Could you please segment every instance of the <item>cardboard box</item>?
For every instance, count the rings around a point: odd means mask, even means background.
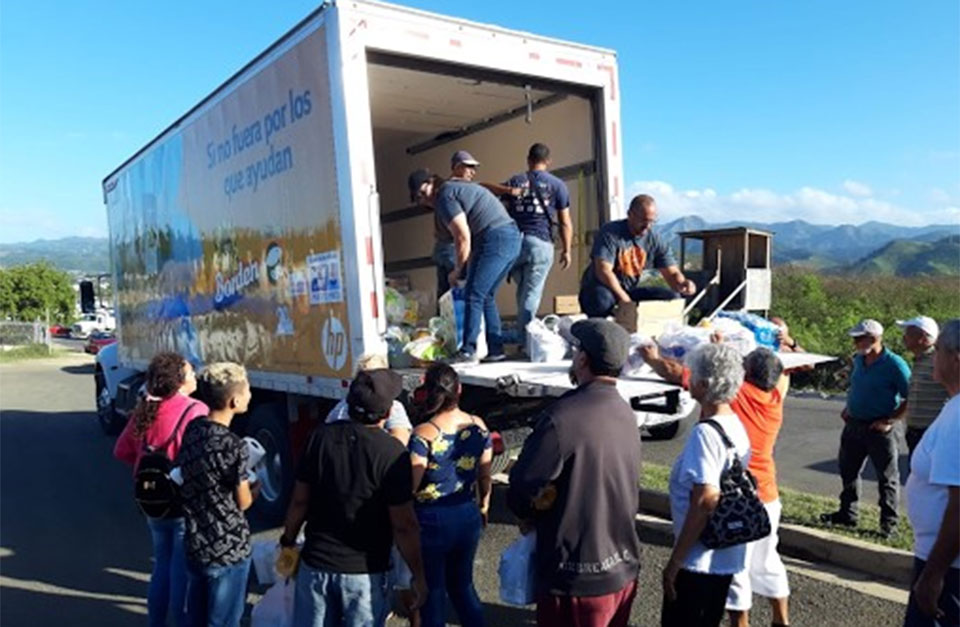
[[[554,297],[554,312],[559,315],[573,315],[581,313],[581,309],[579,303],[577,295],[559,295]]]
[[[615,321],[631,334],[638,333],[646,337],[658,337],[669,323],[676,323],[683,324],[683,312],[685,305],[685,300],[681,298],[667,301],[643,301],[639,303],[623,303],[617,306],[614,312]]]

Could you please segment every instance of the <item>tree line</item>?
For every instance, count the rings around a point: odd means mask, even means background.
[[[48,315],[50,323],[68,324],[74,321],[76,309],[76,295],[70,275],[57,269],[47,262],[37,262],[4,268],[0,268],[0,319],[7,320],[38,321],[47,321]]]

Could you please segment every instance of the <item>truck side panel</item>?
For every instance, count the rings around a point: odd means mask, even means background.
[[[175,350],[198,362],[237,361],[281,389],[320,394],[319,386],[336,387],[350,372],[350,321],[343,263],[345,253],[341,230],[331,93],[329,81],[327,32],[321,19],[307,26],[274,55],[243,75],[105,183],[123,362],[142,364],[160,350]]]

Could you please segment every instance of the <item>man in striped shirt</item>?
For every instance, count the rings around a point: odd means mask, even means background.
[[[933,363],[934,347],[939,331],[938,325],[932,318],[925,316],[918,316],[905,321],[897,321],[897,325],[903,329],[903,339],[905,347],[914,354],[914,358],[906,414],[906,428],[905,437],[911,459],[914,450],[926,430],[940,412],[948,398],[946,388],[933,380]]]

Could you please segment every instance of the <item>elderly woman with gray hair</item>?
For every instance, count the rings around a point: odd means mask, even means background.
[[[960,382],[960,319],[953,319],[944,325],[936,343],[934,358],[933,379],[945,387],[950,399],[924,434],[914,450],[906,489],[907,511],[914,533],[914,551],[915,557],[913,583],[904,623],[908,627],[960,624],[960,494]]]
[[[745,569],[746,545],[742,544],[715,550],[707,549],[699,539],[720,498],[720,478],[733,460],[716,425],[720,426],[743,463],[747,464],[750,454],[750,442],[742,423],[730,406],[744,381],[743,360],[736,350],[724,344],[707,344],[696,347],[687,357],[687,366],[690,371],[690,392],[702,407],[701,417],[671,471],[669,489],[675,544],[670,558],[663,572],[664,595],[661,618],[662,626],[695,626],[719,625],[723,617],[728,591],[733,575]]]

